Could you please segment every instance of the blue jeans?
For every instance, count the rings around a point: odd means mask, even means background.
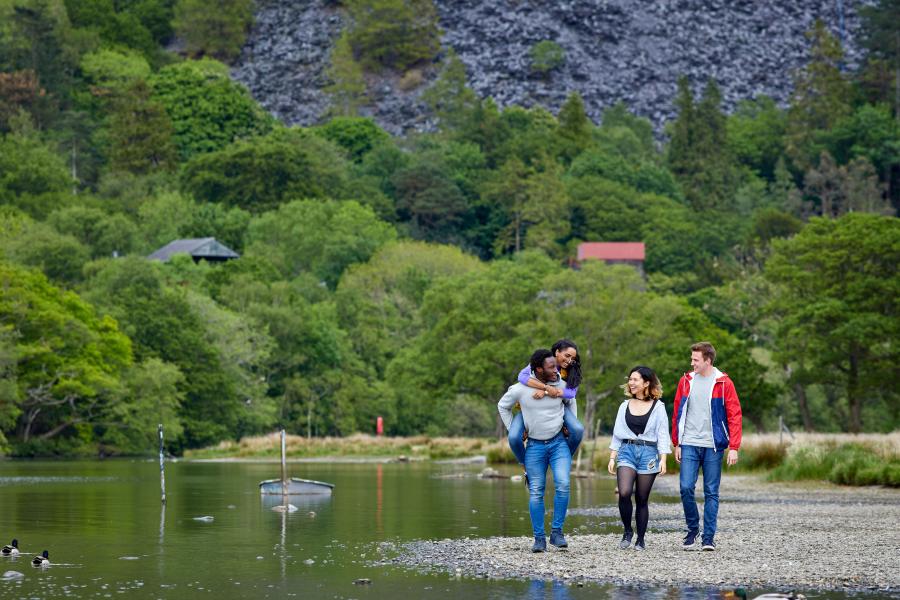
[[[553,517],[551,529],[562,530],[565,519],[569,497],[570,472],[572,459],[569,447],[561,432],[552,438],[544,441],[529,439],[525,454],[525,467],[529,482],[529,511],[535,537],[545,537],[544,514],[545,510],[544,497],[548,465],[553,473],[555,489]]]
[[[706,448],[687,445],[682,445],[681,450],[680,483],[680,491],[687,527],[690,532],[699,532],[699,512],[695,497],[695,488],[700,470],[702,469],[704,480],[703,488],[704,492],[704,517],[702,541],[707,542],[712,541],[716,532],[716,528],[719,499],[719,490],[724,452],[717,452],[712,448]]]
[[[525,445],[523,441],[524,427],[524,420],[521,412],[519,412],[513,417],[508,434],[508,442],[511,450],[520,464],[525,464]],[[571,455],[574,457],[584,435],[584,426],[569,408],[565,406],[563,420],[563,424],[567,427],[569,434],[566,440],[569,447]]]

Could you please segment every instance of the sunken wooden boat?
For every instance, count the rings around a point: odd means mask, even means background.
[[[330,496],[333,491],[334,485],[329,483],[287,476],[286,461],[286,435],[284,430],[281,430],[281,478],[261,481],[259,485],[261,495],[276,495],[280,496],[297,495],[305,495]]]

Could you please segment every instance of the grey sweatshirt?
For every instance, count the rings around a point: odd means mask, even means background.
[[[562,429],[565,405],[569,407],[577,418],[577,405],[574,399],[568,400],[546,396],[538,400],[533,398],[534,389],[517,382],[510,386],[498,403],[498,411],[508,431],[513,417],[512,408],[518,403],[522,411],[525,426],[529,437],[538,440],[546,440],[552,438]],[[562,379],[556,382],[547,384],[556,387],[563,387]]]

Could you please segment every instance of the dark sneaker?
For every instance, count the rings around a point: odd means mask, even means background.
[[[643,539],[639,539],[635,542],[634,546],[634,550],[639,551],[643,551],[647,548],[645,548],[645,543]]]
[[[634,533],[630,531],[626,531],[623,535],[623,537],[619,544],[619,549],[627,549],[631,545],[631,541]]]
[[[711,539],[710,540],[702,542],[702,550],[705,551],[714,551],[716,550],[716,546],[715,542]]]
[[[526,490],[530,491],[530,485],[528,475],[526,470],[523,474],[523,479],[525,484]]]
[[[696,539],[698,532],[689,531],[683,539],[682,545],[683,549],[688,551],[695,549],[695,545]]]
[[[567,548],[568,544],[561,530],[552,530],[550,538],[550,544],[558,548]]]
[[[546,552],[546,538],[542,536],[540,537],[535,537],[535,541],[531,551],[534,553]]]

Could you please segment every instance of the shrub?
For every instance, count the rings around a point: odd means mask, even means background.
[[[440,48],[440,30],[438,26],[438,14],[432,0],[348,0],[346,4],[349,12],[352,24],[348,32],[349,42],[356,56],[364,66],[373,69],[389,68],[404,71],[419,62],[433,60]]]
[[[566,58],[564,49],[558,43],[548,40],[544,40],[534,45],[530,50],[531,64],[532,70],[542,75],[546,76],[552,71],[562,66],[565,62]]]

